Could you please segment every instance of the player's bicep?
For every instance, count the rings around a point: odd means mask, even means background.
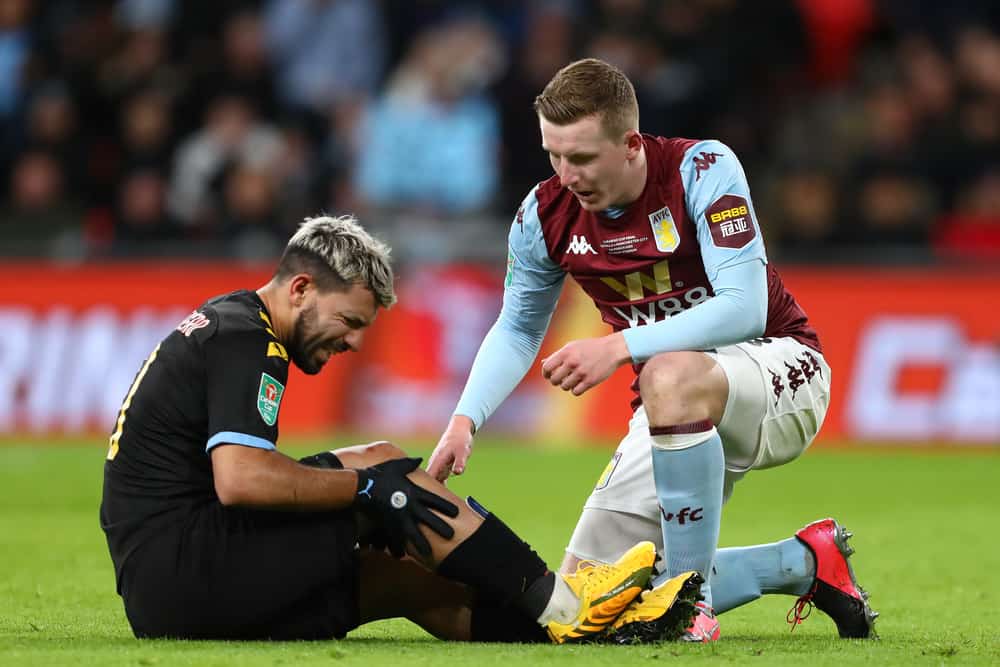
[[[546,328],[559,298],[564,280],[564,274],[560,272],[548,272],[519,260],[514,250],[510,248],[508,262],[508,274],[505,284],[501,314],[501,320],[518,323],[525,328],[534,330]]]
[[[515,324],[529,330],[545,330],[557,303],[565,277],[564,271],[550,259],[537,214],[537,203],[533,191],[523,202],[508,236],[508,255],[501,320]]]
[[[713,280],[720,269],[755,259],[767,261],[760,229],[755,212],[748,183],[742,167],[733,151],[719,141],[704,141],[690,148],[681,164],[681,175],[684,184],[689,215],[695,224],[707,275]]]
[[[205,344],[208,423],[207,452],[222,444],[231,444],[261,450],[274,449],[278,434],[277,421],[287,379],[287,362],[279,356],[269,354],[267,336],[262,332],[249,331],[213,338]]]
[[[239,443],[221,442],[210,450],[210,455],[215,475],[232,473],[242,466],[256,466],[270,450],[259,448],[239,446],[231,446]]]

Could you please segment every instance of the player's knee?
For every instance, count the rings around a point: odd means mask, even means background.
[[[699,375],[704,372],[701,353],[693,352],[669,352],[655,355],[646,362],[639,376],[639,390],[645,404],[655,403],[662,398],[667,398],[672,401],[690,397],[698,391]]]
[[[393,459],[401,458],[406,456],[404,451],[389,441],[377,441],[369,443],[341,448],[333,451],[345,468],[363,468]]]
[[[700,352],[675,352],[657,355],[647,361],[640,375],[639,384],[640,393],[650,421],[659,425],[696,421],[708,418],[718,422],[724,409],[728,388],[725,377],[712,358]]]
[[[364,445],[362,455],[368,463],[368,465],[372,465],[393,459],[403,458],[407,455],[403,450],[394,444],[388,441],[375,441]]]

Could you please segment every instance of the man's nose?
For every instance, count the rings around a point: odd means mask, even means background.
[[[578,181],[578,171],[566,160],[562,160],[559,165],[559,169],[556,171],[563,186],[570,186],[574,184]]]

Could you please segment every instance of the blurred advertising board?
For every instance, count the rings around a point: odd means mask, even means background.
[[[921,442],[961,442],[1000,446],[1000,272],[929,269],[900,270],[839,270],[782,272],[786,283],[803,305],[820,333],[827,361],[834,370],[832,410],[825,426],[826,436],[874,441]]]
[[[833,374],[834,398],[821,437],[824,441],[937,442],[1000,446],[1000,272],[974,273],[955,270],[798,269],[781,271],[786,284],[803,305],[820,334]],[[134,374],[156,342],[208,297],[240,288],[253,289],[267,282],[271,268],[217,263],[141,263],[69,266],[9,261],[0,267],[0,400],[5,407],[0,420],[0,434],[98,434],[109,430]],[[399,304],[378,316],[359,354],[340,356],[318,376],[306,376],[293,369],[280,417],[283,435],[314,435],[340,430],[377,438],[404,435],[432,436],[446,424],[481,340],[497,315],[502,298],[500,270],[471,265],[415,266],[403,270],[398,280]],[[488,431],[539,440],[618,439],[627,421],[631,371],[624,367],[606,383],[576,399],[542,382],[537,362],[524,382],[489,422]],[[607,332],[586,296],[568,283],[539,359],[571,339]]]

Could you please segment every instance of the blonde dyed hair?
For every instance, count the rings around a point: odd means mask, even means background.
[[[372,237],[351,214],[337,217],[321,216],[306,219],[288,242],[275,273],[275,278],[283,280],[299,273],[309,273],[322,291],[349,289],[352,284],[361,284],[372,292],[380,306],[387,308],[395,303],[394,276],[390,261],[390,248],[384,243]]]

